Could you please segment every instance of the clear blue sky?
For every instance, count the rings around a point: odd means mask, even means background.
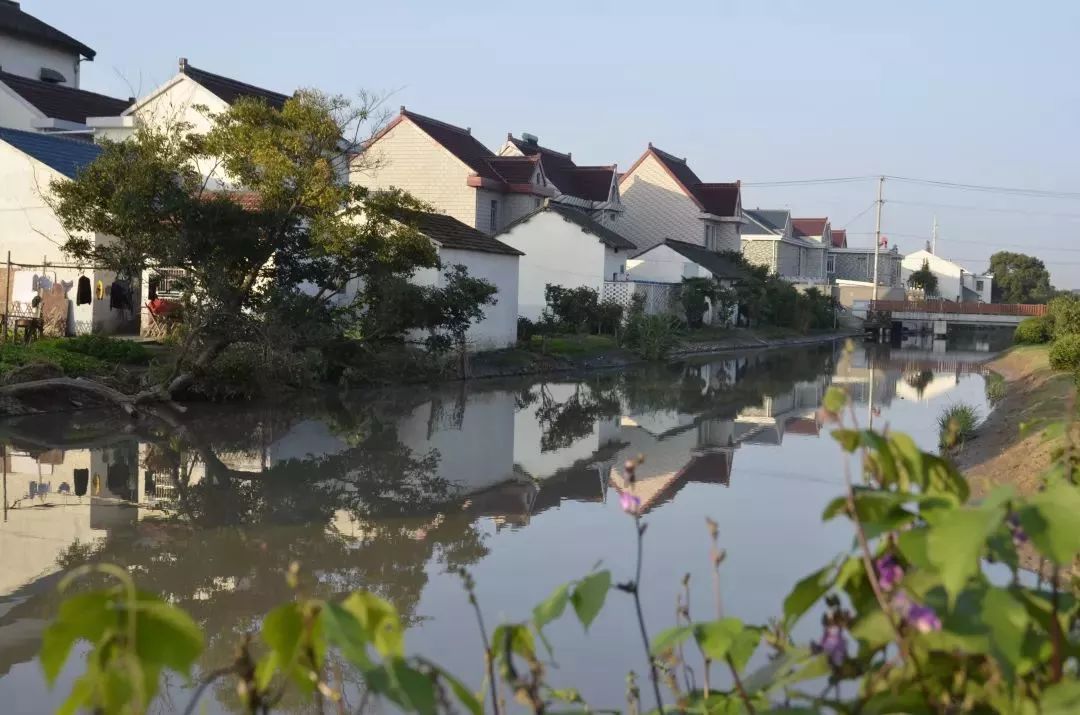
[[[1065,1],[908,0],[904,2],[761,0],[678,2],[601,1],[491,2],[308,0],[301,1],[185,0],[181,3],[113,0],[106,4],[23,0],[23,7],[97,49],[98,58],[84,68],[84,87],[121,96],[147,91],[173,75],[179,55],[196,66],[281,91],[307,86],[349,95],[361,89],[395,93],[388,102],[465,126],[495,150],[509,131],[536,133],[544,144],[573,153],[578,162],[616,163],[625,170],[650,142],[683,157],[705,181],[761,181],[884,174],[1080,193],[1080,83],[1076,78],[1080,48],[1080,3]],[[1043,257],[1060,287],[1080,286],[1080,201],[945,190],[887,182],[886,200],[946,204],[950,207],[886,203],[884,233],[905,252],[922,247],[936,213],[940,224],[939,253],[980,271],[995,248],[1025,251]],[[828,215],[840,227],[873,203],[876,184],[867,182],[806,187],[745,187],[744,206],[789,207],[799,216]],[[849,224],[852,245],[872,245],[873,210]]]

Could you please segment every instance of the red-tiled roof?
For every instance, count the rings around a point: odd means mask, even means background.
[[[508,184],[526,184],[531,182],[537,164],[540,160],[537,156],[527,157],[499,157],[490,159],[489,163],[494,169]]]
[[[831,232],[832,246],[838,248],[847,248],[846,229],[832,229]]]
[[[242,208],[248,211],[253,211],[261,209],[261,197],[257,192],[251,191],[208,191],[202,195],[202,200],[209,200],[220,197],[228,199]]]
[[[407,118],[470,168],[481,177],[500,182],[504,181],[489,161],[496,155],[471,135],[470,131],[438,120],[411,112],[402,107],[399,116]]]
[[[564,194],[591,201],[603,202],[609,199],[612,178],[615,172],[615,166],[577,166],[569,153],[562,153],[536,143],[508,135],[508,140],[526,156],[540,156],[543,163],[544,170],[548,177]]]
[[[791,222],[794,235],[804,237],[819,237],[823,235],[828,222],[828,218],[792,218]]]
[[[88,117],[117,116],[133,103],[129,100],[118,99],[64,85],[35,80],[0,71],[0,80],[23,99],[43,113],[48,118],[64,120],[83,124]]]
[[[813,436],[820,436],[820,426],[816,419],[811,417],[792,417],[787,420],[785,424],[785,433]]]
[[[696,186],[688,187],[698,200],[705,212],[722,217],[733,217],[737,215],[739,201],[740,187],[739,183],[714,183],[710,184],[697,184]]]
[[[620,177],[620,181],[630,175],[647,156],[652,155],[658,160],[692,200],[705,212],[724,217],[733,217],[737,215],[740,189],[739,183],[703,183],[688,165],[685,158],[679,158],[654,146],[650,143],[646,151],[629,170]]]

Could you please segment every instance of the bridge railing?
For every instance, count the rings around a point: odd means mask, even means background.
[[[961,302],[942,300],[910,301],[880,301],[870,301],[870,310],[880,312],[911,312],[974,315],[1031,317],[1046,315],[1048,306],[1042,304],[1004,304],[969,302]]]

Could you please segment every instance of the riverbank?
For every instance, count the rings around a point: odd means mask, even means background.
[[[1035,492],[1041,483],[1041,476],[1050,466],[1057,441],[1044,439],[1039,425],[1063,419],[1075,394],[1073,375],[1049,368],[1047,345],[1014,347],[988,363],[988,369],[1002,376],[1006,383],[1004,396],[977,429],[975,435],[954,458],[954,462],[968,477],[975,494],[985,494],[1000,485],[1011,484],[1022,494]],[[1033,425],[1025,431],[1024,425]]]
[[[589,370],[624,368],[645,364],[649,362],[632,351],[619,347],[612,337],[583,335],[548,338],[545,345],[537,338],[529,348],[516,348],[477,354],[472,358],[470,379],[480,379],[579,372]],[[859,336],[860,332],[846,330],[804,334],[774,329],[753,330],[749,329],[733,329],[722,331],[702,331],[683,338],[673,347],[668,356],[668,360],[738,351],[764,350],[817,344]]]

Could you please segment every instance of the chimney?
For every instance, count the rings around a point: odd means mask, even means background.
[[[132,96],[128,96],[127,101],[131,104],[135,104],[136,102],[136,97]]]
[[[178,62],[179,66],[179,73],[186,73],[188,68],[188,59],[185,57],[180,57]]]
[[[538,145],[538,137],[532,133],[526,132],[522,132],[522,140],[527,144],[535,146]]]
[[[403,114],[406,112],[406,108],[405,105],[400,105],[399,110],[400,113]]]

